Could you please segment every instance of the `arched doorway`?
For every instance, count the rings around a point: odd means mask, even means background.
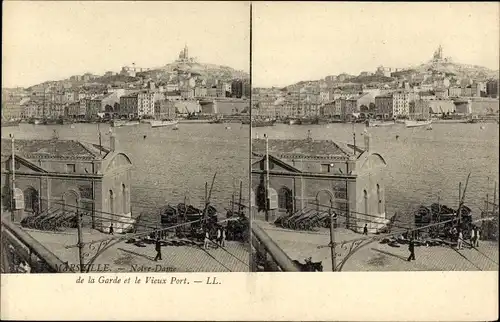
[[[287,187],[283,186],[279,191],[278,196],[278,208],[281,209],[285,209],[287,213],[292,213],[293,211],[293,195],[291,190]]]
[[[328,212],[331,208],[331,212],[335,212],[336,209],[332,209],[333,207],[334,198],[332,193],[330,191],[326,190],[321,190],[317,193],[316,198],[316,200],[317,210],[321,212]]]
[[[66,212],[71,212],[76,213],[79,206],[78,199],[78,194],[74,191],[67,191],[63,196],[63,211]]]
[[[31,212],[36,215],[40,212],[39,205],[39,194],[37,190],[32,187],[28,187],[28,188],[24,190],[23,195],[24,193],[24,202],[25,210]]]

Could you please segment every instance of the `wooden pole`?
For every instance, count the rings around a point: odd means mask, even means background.
[[[461,220],[461,212],[462,194],[462,184],[463,183],[459,182],[459,202],[457,210],[458,222],[460,228]]]
[[[331,209],[329,209],[330,215],[330,231],[331,255],[332,267],[332,271],[335,272],[336,270],[336,248],[335,239],[334,228],[335,224],[336,216],[331,214]]]
[[[265,134],[266,146],[266,219],[265,217],[266,222],[269,221],[270,200],[269,191],[270,187],[269,176],[269,155],[268,138],[267,134]]]
[[[235,200],[234,191],[232,194],[231,210],[231,215],[234,215],[234,208]]]
[[[80,272],[83,273],[85,272],[84,265],[83,246],[84,248],[83,240],[81,216],[79,212],[79,211],[78,207],[76,210],[77,220],[78,240],[78,252],[79,256]]]
[[[14,136],[15,135],[11,134],[11,182],[11,189],[12,187],[11,196],[11,220],[14,221],[15,203],[15,145]]]
[[[240,187],[239,196],[238,213],[240,215],[242,211],[242,181],[240,181]]]
[[[497,189],[496,184],[497,184],[495,181],[494,185],[493,200],[493,212],[495,212],[498,206],[497,202],[496,198],[497,200],[497,192],[496,187]]]

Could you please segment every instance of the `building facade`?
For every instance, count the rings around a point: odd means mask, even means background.
[[[366,135],[364,149],[327,140],[268,140],[269,162],[269,169],[266,169],[266,141],[261,139],[252,140],[253,163],[252,168],[252,214],[254,218],[266,220],[271,222],[280,216],[313,210],[321,212],[337,214],[337,223],[341,226],[361,232],[366,223],[370,232],[376,232],[386,223],[384,174],[386,163],[381,155],[372,151],[370,147],[370,137]],[[269,204],[265,201],[269,197]]]
[[[78,211],[82,216],[84,225],[107,232],[112,222],[117,232],[128,224],[132,223],[130,200],[131,176],[131,168],[132,164],[128,156],[118,150],[116,138],[111,135],[109,148],[100,147],[89,143],[54,139],[50,140],[18,140],[14,141],[15,169],[15,187],[22,195],[24,202],[24,216],[63,212],[68,213]],[[7,208],[10,202],[12,153],[10,140],[2,139],[2,145],[2,205]]]

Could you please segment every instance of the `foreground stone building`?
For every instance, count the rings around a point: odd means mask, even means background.
[[[117,150],[117,142],[115,136],[111,135],[109,148],[100,147],[94,144],[78,141],[53,139],[49,140],[15,140],[14,144],[15,172],[15,182],[16,194],[21,194],[24,201],[24,216],[52,213],[59,211],[83,213],[83,222],[85,226],[105,231],[109,229],[110,223],[114,222],[115,231],[119,232],[128,223],[132,222],[130,201],[131,171],[132,163],[127,155]],[[1,165],[2,204],[5,208],[10,206],[12,181],[12,157],[11,140],[2,138]]]
[[[303,139],[299,140],[268,140],[269,166],[269,189],[270,209],[266,219],[266,139],[257,139],[252,141],[252,151],[254,158],[252,169],[252,205],[254,218],[261,219],[272,222],[281,215],[314,209],[321,211],[331,211],[337,214],[339,226],[362,232],[365,222],[372,233],[387,223],[385,209],[385,192],[383,173],[386,163],[381,155],[371,150],[369,134],[365,134],[365,145],[364,149],[347,144],[343,144],[328,140]]]

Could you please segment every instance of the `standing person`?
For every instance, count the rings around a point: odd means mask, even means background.
[[[476,243],[476,228],[473,226],[471,230],[471,234],[470,243],[471,248],[475,247]]]
[[[216,241],[218,246],[223,246],[221,245],[222,241],[222,234],[221,229],[219,226],[217,229],[217,234]]]
[[[480,233],[480,229],[478,228],[476,228],[476,234],[475,243],[475,247],[479,247]]]
[[[209,236],[210,238],[208,230],[205,231],[204,244],[204,249],[206,249],[206,251],[209,247],[209,245],[210,241]]]
[[[110,235],[114,235],[114,229],[113,224],[112,222],[109,228],[109,233]]]
[[[460,250],[462,249],[463,245],[463,235],[462,230],[459,230],[458,232],[457,249]]]
[[[155,245],[155,249],[157,253],[155,259],[153,260],[157,261],[158,259],[161,260],[162,260],[161,251],[161,244],[160,239],[161,238],[157,237]]]
[[[368,233],[367,223],[366,225],[365,223],[363,230],[363,235],[367,235]]]
[[[414,247],[415,247],[413,238],[411,238],[409,242],[409,247],[410,255],[407,260],[407,261],[416,260],[414,251]]]
[[[224,227],[222,230],[221,242],[221,246],[224,247],[225,247],[226,234],[226,230]]]

